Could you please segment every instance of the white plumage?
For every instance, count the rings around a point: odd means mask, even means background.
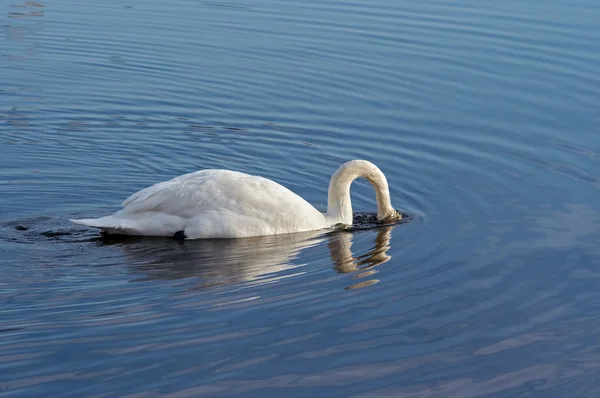
[[[326,214],[321,213],[305,200],[285,187],[269,179],[234,171],[208,169],[187,174],[151,186],[136,192],[122,203],[123,208],[114,214],[96,219],[71,220],[73,223],[98,228],[112,234],[159,236],[172,236],[181,230],[187,239],[212,238],[236,238],[308,231],[329,228],[339,223],[352,224],[352,216],[349,191],[351,181],[361,176],[367,178],[376,189],[378,206],[378,219],[388,219],[401,217],[391,206],[387,182],[382,172],[371,162],[356,160],[343,164],[330,180],[328,210]]]

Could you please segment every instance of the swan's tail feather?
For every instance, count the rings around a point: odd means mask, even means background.
[[[69,219],[72,223],[89,227],[98,228],[110,234],[121,235],[171,236],[177,232],[185,229],[185,222],[179,217],[164,214],[149,212],[145,212],[147,213],[127,216],[121,214],[111,215],[94,219]]]
[[[108,216],[95,219],[90,218],[86,219],[69,219],[69,221],[75,224],[80,225],[96,228],[100,229],[110,234],[126,234],[131,235],[137,233],[136,229],[131,227],[128,223],[126,219],[117,218],[112,216]]]

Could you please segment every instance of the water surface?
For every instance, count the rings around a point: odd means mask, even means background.
[[[241,1],[34,1],[5,0],[0,7],[0,396],[121,397],[434,397],[597,397],[600,393],[600,248],[600,105],[600,8],[593,0],[461,1]],[[394,206],[415,218],[394,227],[230,241],[177,242],[167,239],[101,240],[96,231],[68,224],[68,217],[107,215],[130,194],[153,183],[202,168],[224,168],[259,174],[284,184],[323,210],[330,176],[341,163],[357,157],[375,162],[388,177]],[[374,212],[374,194],[365,181],[352,184],[354,211]]]

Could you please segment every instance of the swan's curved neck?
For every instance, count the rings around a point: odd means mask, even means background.
[[[391,205],[388,183],[386,177],[378,167],[368,161],[362,160],[354,160],[341,165],[331,178],[328,193],[328,207],[326,215],[327,219],[333,224],[340,223],[351,225],[353,220],[353,216],[350,195],[350,185],[356,179],[361,177],[367,179],[371,184],[376,192],[377,208],[377,216],[378,220],[384,220],[394,216],[397,213]]]

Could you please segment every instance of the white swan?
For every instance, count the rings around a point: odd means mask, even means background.
[[[98,228],[110,234],[157,236],[177,236],[189,239],[210,238],[237,238],[309,231],[330,228],[338,224],[352,225],[353,217],[350,196],[350,186],[353,180],[360,177],[366,178],[374,188],[376,193],[378,221],[389,222],[401,219],[402,215],[392,207],[386,178],[379,168],[366,160],[354,160],[341,165],[331,178],[329,186],[327,212],[323,214],[302,198],[283,186],[271,180],[234,171],[209,169],[186,174],[151,186],[133,194],[121,204],[125,207],[111,215],[95,219],[70,219],[72,223]]]

